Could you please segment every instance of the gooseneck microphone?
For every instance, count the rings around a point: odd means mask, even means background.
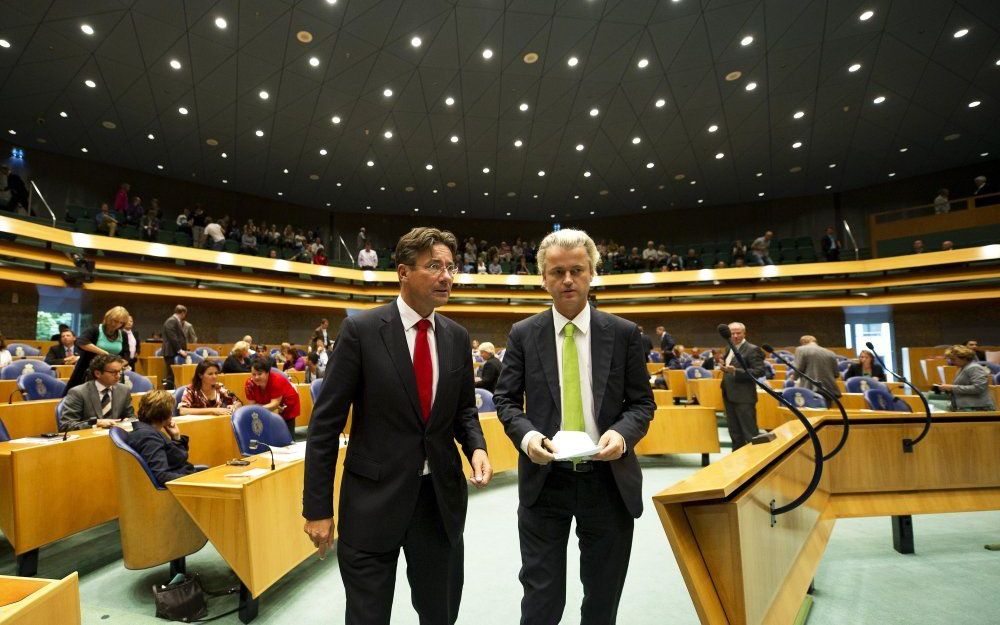
[[[750,374],[748,365],[731,340],[731,331],[727,324],[719,324],[717,330],[726,343],[735,358],[743,368],[746,374],[753,380],[756,385],[782,405],[786,406],[799,420],[805,429],[813,447],[814,453],[814,469],[811,481],[800,495],[792,501],[780,507],[776,507],[773,498],[769,503],[772,528],[776,523],[776,516],[790,511],[798,507],[810,497],[817,487],[821,478],[824,460],[822,446],[813,426],[800,410],[773,389]]]
[[[843,447],[848,439],[850,423],[847,412],[838,397],[835,395],[821,383],[794,366],[791,362],[786,360],[768,344],[762,344],[762,349],[802,377],[815,385],[819,393],[836,404],[842,416],[843,422],[843,429],[840,441],[834,449],[823,457],[823,461],[827,461],[834,457]]]
[[[271,458],[271,470],[274,471],[275,469],[275,463],[272,446],[252,438],[249,442],[249,450],[255,450],[259,447],[264,447],[270,452]]]
[[[913,447],[921,441],[929,432],[932,421],[931,410],[926,396],[909,381],[903,376],[889,369],[883,360],[877,353],[871,342],[866,342],[866,346],[883,369],[898,379],[904,384],[914,391],[920,398],[925,410],[925,420],[924,427],[920,434],[914,439],[904,438],[902,442],[904,453],[913,453]]]

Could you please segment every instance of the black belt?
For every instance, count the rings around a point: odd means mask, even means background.
[[[551,464],[554,469],[576,473],[590,473],[595,470],[597,463],[590,461],[581,461],[575,463],[571,461],[554,461]]]

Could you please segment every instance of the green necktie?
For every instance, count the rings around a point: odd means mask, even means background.
[[[563,365],[562,396],[563,402],[562,429],[572,431],[584,431],[584,424],[579,361],[574,335],[576,328],[572,323],[568,323],[564,326],[563,353]]]

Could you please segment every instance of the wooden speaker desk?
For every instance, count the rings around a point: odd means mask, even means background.
[[[775,429],[776,441],[744,447],[656,495],[653,500],[702,623],[715,624],[791,623],[809,601],[805,598],[837,518],[891,515],[896,550],[912,552],[912,526],[908,515],[1000,509],[1000,412],[936,413],[929,434],[909,453],[903,453],[902,438],[916,438],[923,426],[923,417],[905,413],[868,412],[852,416],[850,435],[842,451],[825,464],[818,489],[800,506],[771,520],[770,503],[780,506],[798,496],[813,474],[813,449],[800,422],[794,421]],[[810,413],[826,454],[833,449],[842,434],[841,415]]]
[[[44,624],[79,625],[81,621],[78,574],[74,572],[60,580],[41,579],[6,576],[0,576],[0,625],[31,625]]]
[[[702,465],[707,467],[710,453],[720,453],[720,448],[715,408],[687,405],[679,406],[657,407],[647,433],[635,447],[634,452],[638,455],[649,455],[695,453],[702,455]]]

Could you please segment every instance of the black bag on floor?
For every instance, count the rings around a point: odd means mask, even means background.
[[[156,610],[155,617],[176,621],[191,622],[207,615],[207,605],[204,592],[197,576],[186,577],[179,583],[168,586],[154,584],[152,588]]]

